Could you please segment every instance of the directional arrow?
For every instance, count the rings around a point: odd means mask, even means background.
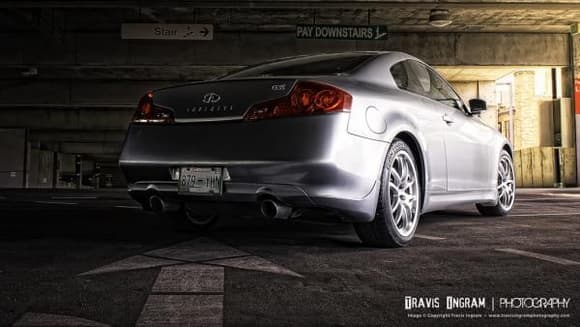
[[[209,31],[207,28],[207,27],[204,26],[200,33],[202,36],[206,37],[208,35]]]
[[[203,326],[223,326],[224,268],[233,268],[279,274],[299,278],[303,276],[291,270],[273,263],[265,259],[226,245],[211,239],[202,237],[120,260],[104,266],[79,274],[79,276],[87,276],[114,272],[162,267],[160,271],[139,317],[136,326],[198,325]]]
[[[375,30],[375,34],[376,34],[374,39],[377,40],[381,39],[388,34],[386,32],[382,33],[379,31],[381,31],[380,27],[377,26]]]
[[[94,269],[78,275],[83,276],[122,271],[145,269],[194,263],[212,265],[280,274],[303,278],[303,276],[284,267],[275,264],[265,259],[234,248],[205,237],[201,237],[193,240],[180,243],[167,247],[150,251],[143,254],[129,257],[120,260]]]

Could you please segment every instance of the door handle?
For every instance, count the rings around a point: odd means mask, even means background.
[[[449,114],[445,113],[442,117],[442,120],[446,122],[447,124],[451,124],[455,122],[455,121]]]

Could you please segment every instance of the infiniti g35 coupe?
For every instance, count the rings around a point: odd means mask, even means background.
[[[361,240],[370,246],[391,247],[405,246],[413,239],[421,214],[459,204],[475,204],[482,215],[506,216],[514,205],[515,189],[512,150],[505,138],[480,120],[479,113],[487,108],[484,101],[475,98],[465,104],[454,89],[433,69],[420,60],[402,52],[350,52],[285,58],[250,67],[218,79],[169,87],[147,93],[140,101],[129,128],[120,159],[120,165],[128,181],[130,194],[148,210],[166,213],[200,229],[211,224],[220,216],[215,211],[206,209],[242,203],[251,204],[266,217],[293,219],[308,211],[326,212],[343,221],[353,223]]]

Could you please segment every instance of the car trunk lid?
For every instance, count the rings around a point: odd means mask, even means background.
[[[175,122],[182,122],[213,120],[227,120],[242,119],[244,114],[253,104],[278,98],[289,94],[296,79],[245,79],[243,80],[222,80],[196,83],[161,89],[154,92],[153,99],[155,105],[173,110],[175,114]]]

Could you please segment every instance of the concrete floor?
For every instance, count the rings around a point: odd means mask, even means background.
[[[576,189],[561,192],[534,190],[520,193],[513,214],[507,218],[480,217],[472,207],[423,216],[415,240],[410,247],[402,249],[375,249],[362,246],[350,225],[307,221],[275,221],[241,218],[220,230],[203,235],[174,232],[171,224],[151,213],[142,212],[123,192],[100,193],[0,192],[0,325],[35,326],[94,326],[243,325],[340,325],[471,325],[526,326],[547,325],[578,326],[580,321],[580,196]],[[486,297],[487,301],[504,297],[554,297],[571,299],[568,309],[518,310],[484,309],[445,310],[445,296]],[[441,298],[441,308],[404,310],[405,296]],[[472,319],[412,318],[412,314],[424,313],[482,314],[483,318]],[[559,318],[490,318],[491,313],[562,314]]]

